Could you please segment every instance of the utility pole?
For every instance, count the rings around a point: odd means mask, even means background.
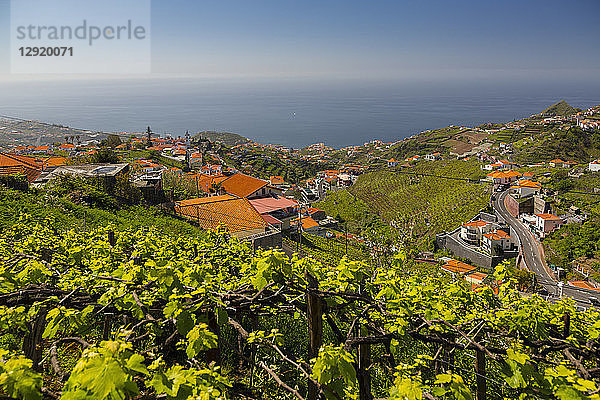
[[[348,254],[348,235],[347,224],[347,220],[345,223],[345,251],[346,257]]]
[[[301,211],[303,206],[299,201],[298,206],[298,219],[297,232],[298,236],[297,245],[297,252],[299,253],[301,250],[302,230],[302,218]]]

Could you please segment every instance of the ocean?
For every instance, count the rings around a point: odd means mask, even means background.
[[[14,81],[0,82],[0,115],[60,124],[78,128],[112,132],[142,132],[150,125],[154,132],[178,136],[204,130],[233,132],[262,143],[280,144],[297,148],[321,141],[336,148],[360,144],[372,140],[395,141],[428,129],[434,129],[450,125],[473,126],[486,122],[503,122],[525,117],[540,111],[563,99],[573,106],[583,108],[600,104],[600,82],[543,80],[529,80],[493,82],[488,80],[447,80],[409,81],[287,79],[164,79],[130,80]]]

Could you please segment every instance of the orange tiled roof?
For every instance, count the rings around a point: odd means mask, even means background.
[[[600,288],[597,288],[586,281],[568,281],[568,284],[576,287],[585,289],[592,290],[600,291]]]
[[[534,214],[537,216],[545,220],[561,220],[561,218],[552,214],[547,213],[544,213],[540,214]]]
[[[28,182],[33,182],[40,174],[42,169],[40,164],[36,163],[34,158],[12,154],[4,153],[0,152],[0,175],[15,175],[22,174],[27,176]]]
[[[67,163],[67,159],[66,157],[54,156],[55,157],[50,157],[44,161],[43,165],[45,166],[43,167],[52,166],[59,166],[66,165]]]
[[[505,232],[501,230],[499,230],[495,232],[489,232],[491,233],[484,234],[484,236],[491,240],[497,240],[506,239],[510,239],[511,237]]]
[[[319,226],[319,223],[314,220],[313,218],[309,217],[302,217],[301,222],[302,220],[302,229],[306,230],[309,229]],[[293,223],[297,225],[298,221],[298,218],[292,220]]]
[[[479,220],[475,221],[473,221],[463,224],[463,226],[468,227],[482,227],[488,225],[489,223],[485,221]]]
[[[270,179],[270,183],[273,184],[283,184],[284,182],[284,180],[282,176],[271,176]]]
[[[512,187],[515,188],[521,187],[526,188],[530,188],[539,189],[541,188],[541,184],[540,183],[529,180],[522,180],[518,182],[518,185]]]
[[[251,176],[240,173],[234,175],[223,181],[221,185],[227,193],[235,195],[239,197],[247,197],[269,184],[268,182]]]
[[[267,197],[268,198],[253,199],[249,201],[253,206],[259,213],[263,214],[288,208],[293,208],[297,207],[298,203],[296,200],[288,199],[284,197],[275,198]]]
[[[507,177],[505,178],[518,177],[522,174],[516,171],[513,170],[509,171],[496,171],[491,173],[487,175],[489,177],[496,178],[500,178]]]
[[[220,226],[224,226],[232,233],[264,228],[269,226],[248,200],[244,198],[239,198],[229,195],[222,195],[188,200],[177,202],[175,206],[175,212],[186,218],[199,223],[203,228],[213,230]]]
[[[441,268],[449,272],[464,274],[471,271],[473,271],[477,268],[457,260],[451,259],[444,265]]]

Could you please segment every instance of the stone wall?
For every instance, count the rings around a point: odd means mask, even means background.
[[[248,239],[252,244],[253,249],[255,250],[259,248],[265,249],[282,248],[282,232],[278,231],[268,235],[266,235],[250,239]]]
[[[495,256],[493,257],[472,249],[463,245],[460,241],[456,239],[448,233],[444,233],[436,236],[435,243],[436,249],[443,249],[449,251],[458,258],[469,259],[472,265],[485,268],[492,269],[507,257],[505,256]]]
[[[517,218],[521,214],[525,213],[526,214],[532,214],[534,208],[533,197],[528,198],[520,201],[514,198],[509,194],[506,198],[506,203],[507,209],[513,217]]]

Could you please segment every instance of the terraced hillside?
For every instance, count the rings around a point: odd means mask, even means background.
[[[474,183],[483,175],[478,163],[474,161],[451,160],[453,161],[423,162],[411,169],[375,172],[362,175],[353,186],[346,191],[336,192],[317,205],[330,213],[339,213],[344,204],[351,204],[347,199],[349,195],[360,203],[369,211],[377,214],[381,219],[392,227],[392,235],[413,238],[419,245],[426,246],[436,233],[454,228],[473,217],[488,204],[490,192],[489,184],[483,183]],[[457,178],[472,179],[472,182],[447,178]],[[350,213],[345,214],[352,217]]]

